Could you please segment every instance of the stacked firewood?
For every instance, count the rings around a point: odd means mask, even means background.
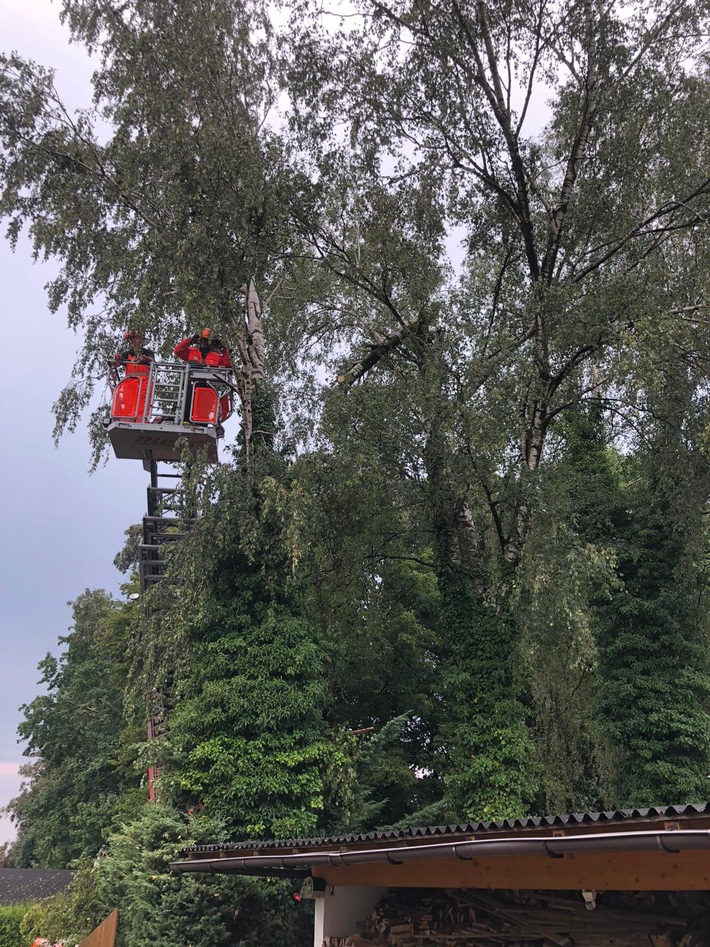
[[[593,910],[589,910],[578,892],[567,897],[543,892],[402,891],[393,891],[379,903],[360,927],[360,932],[347,937],[328,939],[323,947],[679,947],[688,926],[688,913],[665,912],[663,904],[605,903],[603,894]]]

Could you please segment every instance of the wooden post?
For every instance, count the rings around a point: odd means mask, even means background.
[[[118,911],[116,908],[78,947],[114,947],[116,936],[118,915]]]

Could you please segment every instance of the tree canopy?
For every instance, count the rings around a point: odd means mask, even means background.
[[[72,116],[58,100],[49,70],[11,55],[0,59],[0,210],[12,241],[27,227],[37,252],[61,262],[48,299],[81,334],[76,385],[57,399],[57,430],[78,425],[121,330],[138,324],[164,355],[189,327],[212,324],[233,349],[242,433],[222,464],[186,470],[201,517],[169,557],[168,577],[139,609],[86,592],[65,655],[41,666],[50,694],[28,704],[22,734],[38,759],[28,787],[12,805],[21,829],[16,855],[22,863],[63,864],[107,840],[116,853],[137,852],[159,818],[219,837],[310,835],[452,819],[484,820],[566,810],[690,801],[704,795],[710,764],[706,592],[710,335],[707,311],[709,205],[707,3],[674,1],[586,3],[359,0],[346,10],[293,0],[279,14],[260,3],[64,0],[61,12],[75,39],[97,52],[93,106]],[[90,818],[58,822],[50,801],[57,786],[72,800],[86,800],[85,773],[66,761],[75,740],[118,801],[90,800]],[[149,758],[160,767],[162,816],[140,814],[122,829],[115,818],[140,769]],[[134,735],[158,689],[164,698],[169,733],[150,747]],[[85,730],[67,731],[65,717],[80,691],[103,709]],[[95,452],[105,448],[100,409],[90,422]]]

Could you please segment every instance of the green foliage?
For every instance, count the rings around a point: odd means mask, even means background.
[[[97,896],[95,880],[95,860],[84,858],[76,863],[77,870],[70,885],[63,891],[51,898],[34,903],[24,916],[21,925],[25,945],[30,944],[36,937],[43,937],[54,943],[75,944],[84,939],[109,913],[105,905]]]
[[[598,658],[594,621],[596,608],[617,588],[615,532],[618,513],[616,498],[621,458],[607,446],[607,431],[602,403],[597,396],[587,403],[582,399],[555,429],[556,448],[553,462],[547,465],[546,477],[524,555],[511,588],[511,607],[521,632],[521,666],[531,706],[532,735],[542,774],[541,804],[546,812],[591,810],[607,804],[611,796],[605,746],[595,725],[593,706]]]
[[[83,938],[116,907],[120,908],[117,947],[144,947],[147,935],[158,947],[169,947],[176,943],[189,943],[199,947],[226,947],[236,941],[248,946],[307,943],[308,916],[293,903],[283,882],[269,883],[219,876],[179,875],[169,868],[184,845],[205,840],[213,841],[221,830],[213,823],[188,825],[173,809],[159,805],[149,805],[109,838],[106,850],[94,862],[83,865],[67,892],[31,911],[23,927],[28,938],[37,933],[72,944]]]
[[[444,597],[442,624],[444,629],[447,657],[442,680],[443,693],[447,703],[447,721],[441,728],[440,737],[445,746],[449,762],[444,776],[447,809],[451,817],[482,821],[522,816],[530,811],[530,805],[537,792],[539,775],[535,767],[525,710],[518,697],[519,688],[510,661],[501,661],[501,654],[511,654],[513,626],[507,614],[481,603],[465,577],[459,582],[452,582]]]
[[[689,799],[704,795],[708,763],[708,671],[702,622],[702,523],[691,497],[708,489],[704,467],[668,424],[657,430],[653,453],[641,447],[627,458],[607,447],[603,402],[596,397],[589,406],[569,415],[558,431],[563,438],[545,503],[548,522],[537,523],[535,533],[554,536],[554,555],[531,542],[520,582],[518,611],[527,619],[526,645],[536,672],[530,676],[547,797],[582,803],[584,808],[609,805],[649,805],[658,798]],[[672,406],[678,411],[682,388],[675,387]],[[543,658],[554,653],[554,665]]]
[[[15,854],[17,867],[64,867],[75,858],[96,853],[119,808],[121,796],[137,785],[139,779],[126,755],[123,743],[128,722],[122,709],[129,664],[127,655],[132,628],[128,610],[103,592],[84,592],[73,605],[74,629],[59,642],[66,646],[59,659],[49,655],[39,664],[46,693],[23,707],[25,718],[17,730],[26,743],[26,755],[38,758],[23,769],[26,780],[22,793],[8,807],[20,830]]]
[[[7,868],[14,867],[15,855],[15,849],[14,840],[8,840],[0,845],[0,868]]]
[[[334,223],[318,244],[341,279],[313,312],[347,313],[348,344],[356,323],[362,341],[343,378],[368,378],[357,395],[357,423],[369,434],[373,415],[362,404],[387,383],[420,423],[416,439],[395,410],[388,434],[416,455],[406,473],[425,468],[430,488],[422,521],[431,526],[442,599],[439,652],[443,657],[439,689],[447,699],[442,728],[455,759],[447,779],[457,812],[510,814],[550,804],[573,808],[596,803],[609,792],[608,758],[593,715],[597,667],[596,612],[618,583],[614,464],[605,455],[608,445],[637,450],[655,424],[655,395],[666,386],[676,393],[677,410],[663,412],[675,431],[691,432],[707,414],[707,325],[696,318],[707,306],[707,133],[689,147],[707,80],[707,62],[701,51],[705,10],[684,8],[676,24],[640,3],[591,8],[563,23],[554,7],[545,7],[536,23],[524,4],[393,3],[363,4],[372,13],[342,35],[322,29],[317,4],[300,3],[292,24],[300,41],[291,62],[299,133],[309,137],[323,173],[337,178],[337,204],[359,223],[352,233]],[[440,221],[457,225],[467,251],[456,282],[442,265],[422,302],[400,290],[421,285],[410,272],[428,229],[432,259],[445,255],[433,235]],[[536,113],[526,94],[544,76],[551,118],[543,130],[529,128]],[[596,388],[610,410],[601,418],[581,418],[580,406]],[[427,185],[434,188],[418,230],[407,212]],[[708,490],[677,488],[700,517]],[[377,261],[360,250],[359,234],[377,230]],[[493,774],[504,789],[500,803],[481,791]],[[678,187],[688,195],[699,216],[676,205]],[[414,245],[395,253],[392,244],[405,233]],[[531,740],[543,774],[538,792]],[[702,687],[690,700],[702,717]],[[383,452],[376,426],[370,449]],[[623,696],[617,692],[617,715],[623,717]],[[674,447],[667,458],[684,463]]]
[[[4,947],[27,947],[28,942],[25,937],[22,928],[22,921],[31,906],[30,904],[19,904],[15,905],[0,905],[0,944]]]
[[[179,785],[215,815],[227,819],[239,836],[267,836],[283,838],[313,833],[322,805],[323,784],[319,769],[328,747],[321,737],[324,696],[321,673],[323,660],[312,640],[313,627],[282,608],[274,608],[259,622],[241,614],[236,621],[222,620],[220,637],[194,648],[195,669],[186,685],[188,693],[173,715],[171,738],[178,754]],[[247,578],[244,569],[235,577],[243,583]]]
[[[618,572],[622,585],[598,611],[600,679],[598,706],[601,727],[615,749],[616,775],[614,798],[624,805],[646,806],[656,798],[691,800],[705,796],[710,765],[710,715],[707,709],[710,692],[710,678],[700,602],[701,577],[696,563],[689,554],[694,532],[687,524],[681,525],[653,468],[631,460],[627,465],[628,480],[618,497],[624,504],[625,516],[618,532],[619,553]]]
[[[173,755],[174,786],[188,805],[202,804],[211,818],[223,820],[239,836],[289,837],[314,831],[323,807],[323,767],[330,750],[325,735],[325,653],[317,630],[305,612],[302,592],[292,574],[288,534],[290,517],[288,484],[269,477],[253,478],[251,472],[231,473],[219,481],[219,502],[207,511],[181,551],[181,571],[184,594],[166,619],[179,626],[191,660],[172,682],[180,698],[171,717],[170,745]],[[195,585],[186,581],[194,567]],[[266,455],[267,471],[275,461]]]
[[[57,865],[95,853],[109,834],[109,851],[83,869],[73,891],[36,915],[55,936],[86,933],[117,903],[127,907],[123,947],[189,937],[204,947],[239,940],[276,943],[297,937],[275,888],[173,877],[165,866],[194,830],[214,839],[361,830],[413,820],[504,818],[556,808],[683,801],[705,793],[708,768],[708,674],[702,614],[708,436],[708,168],[706,26],[702,4],[680,4],[675,17],[638,0],[582,8],[560,19],[560,5],[541,6],[538,21],[521,1],[501,5],[364,0],[346,32],[323,29],[320,3],[292,0],[288,27],[277,30],[262,2],[140,0],[117,9],[93,0],[64,0],[63,15],[75,39],[99,51],[94,109],[71,117],[56,99],[50,73],[13,55],[0,59],[0,207],[12,242],[28,226],[36,253],[55,257],[62,267],[49,296],[85,334],[75,372],[86,384],[68,388],[56,404],[58,428],[75,425],[119,330],[138,323],[164,353],[188,323],[212,323],[235,351],[245,441],[213,471],[194,460],[184,470],[190,512],[203,514],[194,531],[168,551],[169,579],[146,595],[147,618],[94,592],[80,599],[66,654],[41,665],[48,693],[27,705],[21,734],[38,760],[13,811],[21,828],[17,863]],[[265,356],[260,333],[244,332],[241,286],[252,277],[269,289]],[[148,759],[161,767],[161,805],[144,812],[136,801],[136,775]],[[141,730],[158,703],[169,722],[170,736],[146,745]],[[539,87],[549,101],[545,128],[529,128]],[[288,121],[271,121],[275,101],[289,109]],[[134,562],[134,534],[118,564]],[[180,811],[198,811],[188,830]]]
[[[415,449],[395,432],[403,424],[409,432],[415,423],[392,385],[368,385],[347,395],[335,393],[327,403],[321,431],[328,437],[322,448],[299,460],[292,473],[300,486],[297,542],[300,570],[309,580],[306,585],[307,602],[328,644],[329,719],[335,726],[334,736],[351,762],[350,793],[330,795],[323,824],[326,831],[362,830],[402,822],[441,795],[439,748],[434,738],[441,707],[437,694],[439,675],[439,596],[434,559],[423,513],[425,489],[409,466],[415,461]],[[348,730],[359,734],[353,742],[347,738]]]
[[[242,287],[250,277],[260,280],[281,243],[286,200],[282,148],[265,121],[273,96],[272,32],[263,3],[236,4],[229,0],[177,7],[170,2],[141,2],[115,16],[100,3],[65,1],[62,16],[76,41],[101,52],[101,65],[94,77],[94,102],[75,116],[58,104],[51,72],[11,54],[0,59],[0,182],[0,215],[8,220],[10,240],[28,227],[36,254],[56,257],[61,269],[48,288],[51,309],[66,307],[70,326],[83,330],[84,343],[74,368],[74,378],[55,402],[56,432],[74,428],[105,373],[106,360],[116,351],[117,340],[128,325],[138,325],[151,339],[153,348],[167,354],[187,329],[208,323],[237,351],[241,329]],[[105,445],[99,408],[91,422],[96,459]],[[97,298],[101,300],[100,315],[93,315]]]
[[[590,811],[604,806],[611,797],[605,746],[596,726],[593,710],[598,660],[594,607],[616,586],[613,549],[584,541],[566,521],[557,521],[558,509],[555,505],[555,523],[537,521],[512,592],[512,609],[521,632],[521,671],[530,705],[531,734],[541,774],[540,796],[536,806],[547,812]]]
[[[336,730],[331,737],[340,751],[333,755],[331,766],[325,773],[328,792],[322,830],[330,834],[365,833],[378,828],[416,824],[417,814],[439,804],[440,784],[436,773],[419,767],[410,760],[418,758],[412,748],[421,750],[422,721],[410,713],[393,718],[380,727],[374,726],[355,731]],[[421,760],[427,759],[426,752],[421,752]]]

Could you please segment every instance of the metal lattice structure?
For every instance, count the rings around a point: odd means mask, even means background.
[[[142,530],[142,540],[139,547],[139,576],[141,596],[158,583],[165,580],[167,563],[165,555],[167,546],[181,540],[196,521],[195,511],[190,507],[180,472],[172,465],[166,463],[164,470],[156,460],[149,461],[150,483],[147,489],[147,512],[143,519]],[[166,735],[169,727],[168,722],[171,684],[169,680],[160,689],[154,688],[150,694],[147,727],[148,740],[153,741]],[[156,801],[156,778],[158,771],[154,766],[148,769],[148,788],[150,801]],[[146,607],[146,618],[150,614]]]
[[[166,545],[180,541],[195,520],[195,516],[190,516],[180,474],[171,469],[166,471],[160,470],[158,461],[151,461],[149,465],[150,475],[150,484],[147,490],[147,513],[143,518],[139,565],[140,591],[142,595],[152,586],[164,577],[166,565],[164,554]]]

